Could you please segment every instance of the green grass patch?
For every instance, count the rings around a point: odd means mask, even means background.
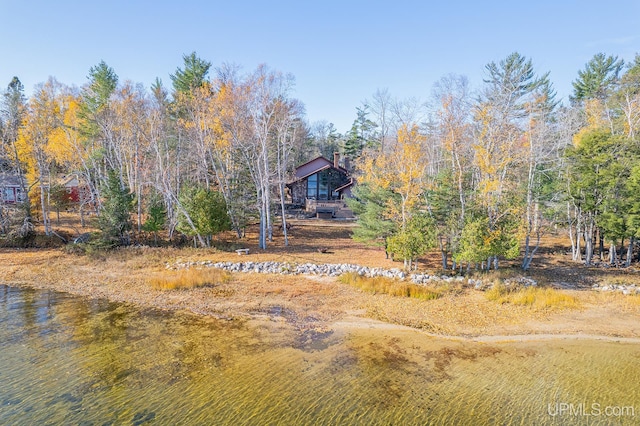
[[[160,290],[167,290],[186,289],[219,285],[230,281],[231,275],[229,272],[214,268],[210,269],[189,269],[174,271],[168,271],[159,275],[152,277],[148,280],[150,286],[155,289]]]
[[[349,285],[370,293],[377,294],[382,294],[399,297],[408,297],[426,300],[431,300],[440,298],[444,294],[441,290],[419,285],[408,283],[393,279],[384,277],[369,277],[361,276],[356,273],[347,273],[342,275],[338,279],[339,282]]]

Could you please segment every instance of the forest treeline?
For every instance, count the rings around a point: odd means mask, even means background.
[[[194,53],[184,56],[184,64],[172,74],[169,88],[158,79],[149,89],[129,81],[121,82],[115,71],[103,62],[90,69],[87,82],[80,88],[66,86],[52,78],[38,86],[28,100],[18,77],[11,81],[1,100],[2,170],[22,176],[21,185],[29,200],[17,214],[3,206],[0,231],[5,234],[31,232],[35,211],[47,234],[53,233],[51,213],[65,204],[65,193],[59,186],[60,177],[75,174],[88,189],[79,206],[80,212],[96,209],[105,241],[120,245],[143,232],[157,235],[160,230],[187,235],[199,246],[208,246],[217,233],[232,228],[240,237],[247,223],[260,223],[260,248],[266,248],[277,220],[286,236],[286,187],[295,166],[321,154],[329,158],[337,151],[350,158],[357,184],[349,203],[360,222],[353,237],[380,246],[408,267],[429,250],[440,250],[443,268],[498,268],[499,259],[522,259],[522,268],[529,269],[543,234],[553,229],[568,230],[573,258],[590,266],[598,255],[614,265],[630,265],[640,230],[640,141],[640,56],[628,64],[614,56],[597,53],[576,76],[570,101],[561,105],[547,73],[537,73],[531,60],[517,53],[486,65],[483,86],[472,89],[463,75],[448,75],[435,84],[428,101],[395,98],[386,90],[379,90],[358,108],[351,130],[341,135],[327,122],[307,124],[303,104],[292,96],[294,77],[260,66],[247,74],[236,66],[223,65],[217,68]]]

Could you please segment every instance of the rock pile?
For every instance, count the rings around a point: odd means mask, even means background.
[[[166,269],[184,269],[192,267],[213,267],[231,272],[276,274],[287,275],[300,275],[298,274],[336,277],[346,273],[352,273],[368,277],[383,277],[401,280],[408,280],[415,284],[421,285],[455,282],[466,283],[477,289],[484,289],[485,285],[481,280],[467,279],[461,276],[454,277],[443,275],[439,276],[419,273],[411,274],[397,268],[386,269],[382,268],[374,268],[351,264],[319,264],[307,263],[299,264],[284,262],[254,262],[250,261],[246,262],[179,261],[172,265],[167,263]]]
[[[537,281],[531,278],[526,277],[522,276],[517,276],[519,277],[509,278],[504,281],[505,285],[507,286],[526,287],[537,286]]]
[[[640,287],[634,284],[626,285],[615,285],[617,284],[604,285],[594,284],[592,287],[593,290],[605,292],[618,292],[622,293],[626,295],[633,295],[640,294]]]

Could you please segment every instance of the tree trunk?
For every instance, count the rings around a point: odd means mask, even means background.
[[[627,250],[626,260],[625,263],[625,267],[630,267],[632,259],[633,253],[633,248],[635,244],[635,235],[630,238],[629,244]]]
[[[285,204],[285,199],[284,182],[281,181],[279,186],[280,194],[281,209],[282,221],[282,227],[285,247],[288,247],[289,243],[288,242],[288,233],[286,216],[285,211],[286,211]]]
[[[522,269],[526,271],[530,268],[533,258],[539,247],[542,232],[539,221],[539,205],[536,203],[534,210],[535,210],[535,214],[533,222],[533,227],[532,229],[535,234],[536,238],[536,242],[535,247],[531,250],[530,243],[530,236],[529,233],[526,237],[526,242],[525,255],[523,260]]]
[[[44,230],[46,236],[51,236],[51,227],[50,223],[49,214],[45,198],[45,187],[42,183],[42,180],[40,180],[41,184],[40,185],[40,197],[42,213],[42,219]],[[40,179],[42,178],[40,175]]]
[[[574,237],[573,226],[573,221],[571,217],[571,211],[569,202],[567,202],[567,221],[569,237],[571,245],[572,255],[572,260],[576,260],[577,256],[576,251],[576,242]]]
[[[581,237],[583,231],[584,225],[581,220],[582,216],[580,211],[579,213],[578,220],[576,227],[576,254],[575,252],[576,257],[572,260],[576,261],[580,261],[582,260],[582,256]]]
[[[617,262],[617,252],[615,242],[612,241],[610,245],[609,252],[609,261],[610,265],[614,266]]]
[[[445,238],[439,238],[439,244],[441,253],[442,261],[442,266],[443,270],[447,270],[448,268],[448,258],[447,239]],[[455,265],[453,269],[455,270]]]
[[[267,215],[264,195],[262,194],[262,190],[258,197],[260,201],[260,206],[259,208],[260,212],[259,239],[259,248],[265,250],[267,247],[266,239],[267,240],[266,230],[267,226]]]
[[[594,219],[590,214],[588,226],[586,226],[585,231],[585,266],[591,266],[594,252],[594,236],[595,226]]]

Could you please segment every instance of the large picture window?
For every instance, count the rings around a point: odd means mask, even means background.
[[[339,194],[335,192],[335,189],[339,187],[345,183],[345,178],[341,175],[331,170],[323,170],[311,175],[306,180],[306,196],[308,199],[323,200],[331,200],[339,198]]]
[[[329,196],[329,177],[327,173],[323,173],[321,172],[317,174],[319,178],[318,193],[318,199],[321,200],[325,200],[329,199],[328,194]]]

